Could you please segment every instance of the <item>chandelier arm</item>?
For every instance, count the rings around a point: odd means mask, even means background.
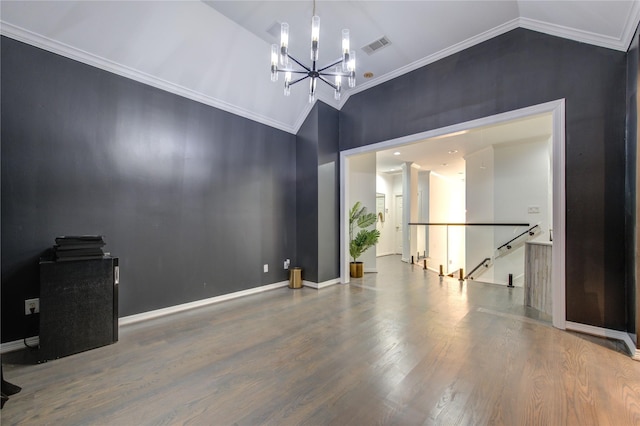
[[[289,54],[287,54],[288,57],[300,66],[309,72],[312,70],[310,68],[306,66],[295,58]]]
[[[342,59],[339,59],[334,62],[320,69],[318,69],[318,72],[321,72],[325,70],[335,66],[341,63],[342,63]]]
[[[285,73],[288,72],[295,74],[303,74],[308,76],[308,71],[299,70],[287,69],[277,69],[277,72]]]
[[[334,84],[329,81],[320,75],[317,77],[322,81],[329,85],[330,86],[335,90],[338,90],[338,87]]]
[[[309,78],[309,75],[305,75],[305,76],[298,79],[290,82],[289,85],[290,86],[294,85],[295,84],[308,78]]]
[[[350,73],[346,72],[321,72],[323,73],[319,73],[319,75],[326,76],[331,76],[335,77],[336,76],[345,77],[349,77],[350,75]]]

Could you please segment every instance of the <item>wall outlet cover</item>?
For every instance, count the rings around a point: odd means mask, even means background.
[[[25,315],[30,315],[32,314],[31,310],[33,307],[34,311],[33,313],[39,313],[39,298],[35,298],[31,299],[26,299],[25,302]]]

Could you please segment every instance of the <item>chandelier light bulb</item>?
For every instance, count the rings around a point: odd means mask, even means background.
[[[289,27],[288,23],[281,23],[281,31],[280,54],[280,63],[284,66],[288,66],[288,54],[289,32]]]
[[[278,65],[278,47],[276,44],[272,44],[271,49],[271,81],[274,82],[278,80],[277,63]]]
[[[343,29],[342,32],[342,72],[348,72],[348,66],[350,54],[350,44],[349,29]]]
[[[313,103],[315,101],[316,91],[316,85],[317,79],[313,78],[311,79],[310,80],[309,100],[309,103]]]
[[[320,26],[320,17],[315,14],[312,18],[311,42],[311,61],[317,61],[318,59],[319,36]]]
[[[340,74],[340,70],[338,66],[336,66],[335,71],[336,72],[335,79],[334,99],[336,100],[340,100],[341,94],[341,83],[342,79]]]
[[[291,73],[292,72],[288,71],[285,73],[284,90],[284,94],[285,96],[289,96],[290,94],[290,87],[291,77]]]
[[[355,68],[356,70],[356,59],[355,52],[356,51],[352,50],[349,55],[349,62],[348,66],[349,74],[348,83],[350,88],[351,88],[355,87],[356,81]]]
[[[343,29],[342,32],[342,48],[343,54],[348,54],[350,50],[350,38],[349,29]]]

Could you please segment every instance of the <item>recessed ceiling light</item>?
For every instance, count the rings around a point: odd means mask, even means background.
[[[448,154],[454,154],[458,152],[458,150],[450,150],[449,149]]]
[[[397,156],[401,154],[401,153],[397,151],[392,154]]]
[[[365,72],[363,75],[363,77],[368,79],[373,77],[375,75],[371,72]]]
[[[440,164],[443,166],[447,166],[449,164],[445,163]]]

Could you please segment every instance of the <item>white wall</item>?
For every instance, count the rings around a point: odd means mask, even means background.
[[[376,248],[376,255],[379,256],[394,254],[395,222],[393,205],[394,199],[394,176],[385,174],[377,174],[376,179],[376,192],[385,195],[385,201],[384,222],[378,221],[376,227],[380,232],[380,237],[379,242]]]
[[[397,200],[404,198],[403,189],[403,177],[401,173],[397,173],[399,174],[394,175],[393,184],[393,203],[392,207],[394,212],[394,250],[396,254],[402,254],[403,239],[402,230],[402,226],[398,226],[402,223],[402,216],[398,216],[396,213],[398,210],[398,206],[403,204]]]
[[[415,262],[417,254],[417,227],[414,225],[409,226],[408,223],[413,223],[417,222],[418,214],[418,173],[419,167],[410,161],[402,165],[403,171],[403,241],[402,260],[410,263],[413,256]]]
[[[494,209],[496,222],[521,222],[539,225],[542,230],[533,240],[548,241],[550,216],[549,195],[549,155],[547,139],[537,140],[522,143],[495,146],[495,188]],[[508,274],[513,274],[514,280],[514,285],[522,285],[524,269],[524,243],[511,250],[511,254],[497,258],[494,266],[496,283],[508,282]],[[523,232],[527,228],[515,228],[500,227],[495,229],[494,247],[496,248]],[[538,213],[531,212],[537,209]]]
[[[494,156],[493,147],[488,147],[465,157],[466,197],[466,223],[494,223]],[[466,242],[466,261],[465,274],[470,273],[484,258],[493,257],[495,248],[493,244],[494,238],[494,228],[485,226],[469,226],[465,228]],[[484,281],[493,282],[493,268],[488,268],[481,276]]]
[[[465,249],[466,245],[465,236],[465,226],[450,226],[448,232],[448,245],[449,251],[448,255],[449,261],[449,270],[452,271],[465,267],[465,262],[466,256]],[[449,208],[448,222],[460,223],[464,223],[466,218],[465,211],[466,202],[465,195],[466,189],[465,182],[458,179],[448,179],[449,189]]]
[[[429,222],[436,223],[460,223],[465,221],[465,186],[463,181],[449,179],[431,171],[429,182],[430,199],[429,204]],[[443,265],[444,272],[449,273],[464,267],[465,251],[465,229],[461,226],[429,226],[429,267],[435,270],[439,270],[439,265]]]
[[[429,222],[430,188],[430,171],[418,171],[418,214],[417,221],[423,223]],[[429,256],[428,242],[429,236],[429,226],[417,226],[417,250],[420,256]]]
[[[369,212],[376,212],[376,154],[373,152],[350,157],[349,162],[350,171],[349,182],[349,191],[347,203],[347,209],[349,210],[357,200],[365,206]],[[365,252],[358,260],[364,262],[364,268],[365,272],[376,272],[376,247],[374,246]]]
[[[542,230],[533,240],[548,241],[552,207],[550,197],[550,141],[546,138],[510,144],[500,144],[466,156],[467,208],[466,221],[470,223],[476,222],[503,223],[522,223],[539,224]],[[491,268],[485,270],[481,275],[473,274],[477,281],[507,284],[509,274],[513,275],[514,285],[521,286],[523,282],[524,264],[524,244],[514,245],[507,255],[498,256],[496,249],[527,229],[526,227],[491,227],[469,226],[466,230],[466,272],[468,273],[486,257],[492,257],[494,262]]]

